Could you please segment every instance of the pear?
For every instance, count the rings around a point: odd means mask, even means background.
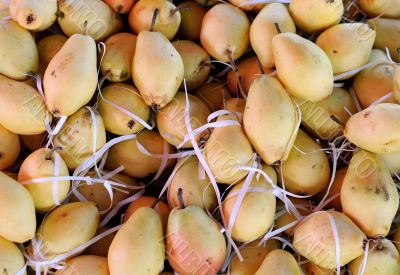
[[[224,109],[232,112],[236,114],[240,122],[243,123],[243,117],[245,110],[246,104],[246,100],[241,98],[230,98],[226,100],[226,101],[221,107],[221,109]]]
[[[325,188],[328,184],[330,177],[330,167],[328,158],[320,145],[316,141],[309,137],[306,133],[299,129],[296,139],[287,159],[281,165],[281,177],[283,178],[281,184],[290,192],[297,194],[315,195]]]
[[[363,243],[366,237],[362,231],[344,214],[332,210],[315,212],[307,217],[295,228],[293,245],[297,253],[306,258],[311,262],[323,268],[330,269],[336,268],[336,244],[333,231],[333,226],[335,226],[338,233],[338,237],[340,248],[340,265],[343,266],[363,254]]]
[[[275,24],[278,24],[280,32],[287,32],[296,33],[296,27],[285,5],[278,3],[273,3],[264,7],[257,15],[250,27],[250,42],[262,66],[270,69],[274,67],[274,60],[272,46],[272,38],[279,33]]]
[[[379,99],[389,93],[393,92],[394,87],[394,83],[393,78],[395,69],[389,63],[389,61],[386,55],[383,51],[377,49],[373,49],[368,63],[379,62],[381,61],[383,63],[370,68],[365,69],[356,75],[353,82],[353,87],[358,100],[362,108],[366,108]],[[391,103],[395,103],[394,97],[391,97],[383,102]]]
[[[366,109],[351,116],[346,125],[344,132],[345,137],[351,142],[361,148],[377,154],[388,153],[393,153],[400,152],[400,125],[398,122],[400,118],[400,105],[391,103],[383,103],[371,106]]]
[[[200,207],[192,205],[185,207],[181,199],[180,208],[174,208],[171,212],[168,221],[166,236],[166,253],[170,264],[175,271],[182,275],[187,275],[196,274],[200,272],[204,274],[216,274],[222,266],[226,255],[226,243],[218,225]]]
[[[99,223],[99,211],[93,202],[75,202],[61,205],[48,214],[37,231],[37,235],[41,238],[42,242],[38,249],[37,253],[40,251],[45,259],[50,259],[56,257],[57,255],[66,253],[80,246],[94,237]]]
[[[246,134],[254,148],[264,161],[266,163],[271,165],[278,161],[282,161],[286,160],[290,151],[294,141],[299,119],[293,102],[278,80],[274,78],[263,75],[256,79],[250,87],[243,118],[243,124]]]
[[[262,237],[270,229],[274,222],[276,206],[276,199],[274,194],[270,183],[262,176],[258,180],[255,176],[251,181],[249,187],[254,187],[264,189],[264,192],[252,192],[246,193],[241,204],[233,226],[232,234],[231,234],[234,239],[241,242],[247,242]],[[244,180],[237,184],[228,192],[227,197],[222,205],[222,211],[227,221],[230,221],[232,213],[238,198],[240,190],[243,188],[245,182]],[[262,170],[271,173],[275,173],[272,167],[263,165]]]
[[[270,274],[273,275],[301,275],[302,273],[300,268],[296,260],[292,254],[284,250],[280,249],[275,249],[270,252],[265,258],[262,263],[260,267],[255,274],[256,275]]]
[[[158,213],[153,209],[149,207],[144,207],[137,210],[123,225],[116,235],[110,247],[108,255],[108,263],[111,274],[152,274],[157,275],[162,271],[165,258],[165,252],[164,237],[161,219]]]
[[[108,38],[105,42],[105,51],[103,59],[101,65],[101,71],[103,76],[108,80],[112,82],[123,82],[129,80],[132,76],[131,71],[131,67],[136,47],[136,41],[137,37],[135,35],[127,33],[118,33]]]
[[[248,244],[239,250],[243,258],[243,261],[240,261],[239,257],[235,254],[230,264],[229,270],[231,275],[254,275],[255,273],[261,265],[265,257],[272,251],[279,248],[279,243],[275,240],[271,239],[259,246],[258,245],[261,240],[256,240]]]
[[[174,153],[174,149],[171,145],[163,144],[166,143],[160,135],[156,132],[147,130],[144,130],[139,133],[135,139],[127,140],[112,146],[109,151],[105,169],[113,170],[117,168],[121,165],[125,166],[124,174],[136,178],[143,178],[157,172],[162,162],[162,158],[150,156],[139,150],[137,143],[140,143],[150,154],[164,154],[164,147],[167,149],[165,153],[169,154]],[[169,165],[173,164],[173,162],[169,160]]]
[[[179,189],[183,189],[183,196],[185,205],[194,205],[200,207],[205,210],[209,210],[211,212],[217,207],[217,198],[213,187],[210,183],[209,177],[205,174],[204,179],[200,178],[199,171],[200,164],[198,160],[195,156],[191,156],[179,160],[176,165],[177,169],[168,188],[168,194],[167,196],[169,205],[172,209],[179,206],[179,199],[177,195]]]
[[[20,25],[24,28],[31,31],[40,31],[44,30],[48,28],[56,21],[57,7],[57,2],[52,0],[11,0],[9,6],[11,17]]]
[[[40,148],[44,145],[48,133],[47,132],[43,132],[45,133],[34,135],[19,135],[20,143],[23,148],[29,150],[27,151],[32,152]]]
[[[380,158],[384,163],[391,173],[392,175],[396,174],[400,174],[400,153],[392,153],[388,154],[383,154],[379,155]]]
[[[16,134],[31,135],[39,134],[46,131],[45,125],[46,107],[38,91],[29,85],[23,82],[16,81],[0,75],[0,111],[0,124],[10,131]]]
[[[118,106],[133,114],[134,114],[146,122],[149,120],[150,114],[150,108],[146,104],[135,87],[124,83],[120,83],[118,84],[112,84],[102,89],[102,95],[98,101],[98,109],[103,119],[106,130],[114,134],[121,135],[133,134],[138,132],[144,128],[144,125],[115,107]]]
[[[222,104],[223,105],[225,101],[225,100],[229,99],[231,96],[228,90],[223,83],[213,81],[203,84],[198,90],[194,91],[194,95],[203,101],[209,108],[212,112],[219,110]]]
[[[220,3],[212,7],[206,14],[203,19],[200,37],[201,44],[211,56],[218,60],[226,62],[230,62],[237,59],[243,55],[249,46],[249,32],[250,24],[249,20],[244,12],[238,8],[229,4],[224,4]]]
[[[342,135],[343,129],[342,123],[345,124],[350,117],[346,109],[352,113],[356,113],[357,111],[351,95],[347,90],[334,87],[331,95],[320,101],[316,102],[312,102],[295,98],[294,99],[301,112],[302,125],[312,134],[324,140],[331,140],[340,135]]]
[[[59,51],[63,46],[68,39],[69,38],[64,35],[60,34],[54,34],[47,36],[42,39],[38,42],[37,46],[39,57],[40,70],[43,76],[48,65],[53,58]]]
[[[298,219],[295,215],[287,211],[284,202],[278,201],[277,206],[278,211],[282,211],[283,209],[283,214],[278,217],[275,222],[276,227],[273,229],[278,229],[288,225],[293,222],[297,221]],[[299,214],[305,217],[312,213],[312,210],[310,206],[310,202],[306,199],[290,198],[292,199],[290,199],[295,206],[298,210]],[[283,231],[283,235],[292,237],[293,236],[295,227],[290,227]]]
[[[121,29],[122,25],[122,21],[119,16],[117,16],[107,4],[102,1],[84,0],[61,0],[57,2],[60,15],[58,18],[58,22],[62,30],[67,36],[71,36],[74,34],[85,34],[92,37],[95,41],[100,41],[104,40]]]
[[[400,15],[400,5],[399,7],[400,2],[397,0],[359,0],[357,3],[361,9],[369,15],[369,17],[377,17],[381,16],[383,17],[398,18]]]
[[[94,94],[97,87],[97,70],[96,45],[93,39],[88,35],[75,34],[70,37],[50,62],[44,74],[43,85],[46,98],[46,104],[55,117],[66,116],[70,116],[90,101]]]
[[[18,135],[15,134],[11,132],[5,128],[0,124],[0,170],[3,170],[12,166],[17,159],[19,155],[20,151],[20,141]]]
[[[362,23],[343,23],[331,27],[318,36],[316,43],[326,54],[329,58],[331,62],[334,74],[340,74],[355,69],[364,65],[368,62],[375,39],[376,33],[368,24]]]
[[[388,48],[393,59],[394,60],[400,61],[398,51],[397,53],[398,46],[399,48],[400,39],[397,35],[400,31],[400,23],[398,19],[375,18],[369,20],[368,23],[376,32],[376,38],[374,44],[374,48],[380,49],[384,51]],[[391,5],[391,10],[393,10],[392,7]]]
[[[110,180],[124,185],[114,189],[113,190],[113,199],[111,203],[110,195],[103,183],[97,183],[89,184],[85,182],[80,182],[79,186],[76,189],[86,200],[95,203],[103,215],[110,206],[113,208],[121,201],[131,196],[137,192],[139,186],[135,180],[125,175],[121,174],[117,174],[108,179]],[[95,171],[89,171],[86,175],[94,178],[98,178]],[[74,195],[73,195],[70,202],[75,202],[80,200]],[[103,170],[105,174],[108,172]]]
[[[41,148],[30,154],[23,162],[20,168],[18,176],[18,181],[22,183],[31,180],[38,178],[44,178],[57,176],[64,177],[68,177],[69,173],[68,169],[61,157],[58,169],[58,174],[55,175],[56,168],[55,155],[53,151],[49,149]],[[54,207],[56,202],[61,202],[65,199],[69,192],[70,186],[70,180],[62,180],[55,182],[51,181],[28,184],[24,185],[30,193],[33,199],[37,211],[44,213],[49,211]],[[57,190],[57,194],[53,191],[56,186]]]
[[[172,145],[177,146],[184,141],[184,137],[188,134],[186,126],[185,116],[186,98],[184,93],[178,92],[174,99],[166,106],[164,108],[160,109],[156,116],[156,123],[161,136],[169,143]],[[198,98],[192,95],[188,95],[190,118],[190,124],[193,130],[202,126],[207,123],[207,118],[210,114],[210,111],[206,104]],[[196,141],[199,142],[203,138],[208,136],[208,131],[205,130],[195,137]],[[189,148],[194,147],[189,139],[188,141],[183,144],[182,148]]]
[[[195,43],[191,41],[187,40],[178,40],[171,43],[175,48],[181,57],[184,65],[184,78],[186,81],[186,86],[188,91],[194,90],[198,88],[208,79],[210,71],[210,67],[208,66],[210,62],[210,57],[206,51],[201,47]],[[183,82],[180,87],[181,90],[184,90]]]
[[[300,29],[309,34],[316,33],[328,28],[339,23],[343,15],[344,11],[343,0],[334,0],[330,1],[322,0],[293,0],[290,2],[289,9],[290,13],[295,23]]]
[[[110,275],[108,268],[107,258],[93,255],[83,255],[79,256],[73,258],[66,261],[66,268],[59,270],[54,274],[58,275],[62,275],[85,274]]]
[[[253,12],[251,11],[257,12],[261,10],[265,5],[264,1],[259,4],[250,4],[248,0],[229,0],[229,4],[230,3],[235,6],[240,8],[241,9],[246,12]]]
[[[75,169],[95,153],[92,152],[99,150],[106,142],[106,134],[102,118],[96,110],[93,110],[94,119],[88,108],[82,108],[67,119],[60,131],[54,138],[53,142],[55,147],[61,147],[60,154],[69,169]],[[93,144],[94,134],[96,138],[96,143]],[[96,132],[94,132],[96,126]]]
[[[143,98],[148,105],[158,109],[163,107],[169,103],[173,98],[182,82],[184,74],[184,65],[182,59],[177,51],[163,34],[156,32],[142,31],[138,36],[136,45],[136,49],[132,65],[132,75],[134,83],[140,92]]]
[[[179,11],[174,4],[167,0],[139,0],[133,7],[129,14],[128,22],[131,29],[133,33],[138,34],[143,31],[147,31],[152,30],[160,33],[164,35],[168,40],[172,40],[175,36],[178,31],[181,20],[181,16]],[[152,26],[152,23],[155,19],[154,26]],[[154,12],[157,8],[157,13]]]
[[[278,76],[287,89],[290,94],[296,97],[314,102],[319,101],[327,97],[332,93],[333,87],[333,75],[332,66],[328,57],[321,48],[312,42],[294,33],[281,33],[273,37],[272,44],[275,63]]]
[[[109,246],[110,246],[117,232],[113,232],[94,243],[92,244],[87,248],[86,248],[84,253],[87,255],[94,255],[102,257],[107,257],[108,255]],[[96,234],[96,236],[112,228],[108,226],[98,227]]]
[[[17,274],[17,272],[21,270],[25,265],[25,260],[23,254],[16,244],[2,237],[0,237],[0,269],[3,273],[4,274]],[[25,275],[26,275],[26,272],[22,273],[18,274]]]
[[[327,205],[328,208],[333,208],[337,211],[342,211],[342,206],[340,198],[341,189],[343,184],[344,179],[346,175],[348,168],[347,166],[341,168],[336,170],[335,177],[335,178],[331,186],[329,194],[326,199],[326,201],[331,200]],[[317,195],[317,199],[321,200],[325,196],[328,191],[328,186],[327,186],[318,194]]]
[[[132,8],[133,4],[134,4],[135,0],[104,0],[104,2],[108,4],[112,9],[112,10],[118,14],[124,14],[129,13]]]
[[[178,32],[178,36],[184,39],[195,41],[193,40],[199,40],[200,36],[201,28],[203,19],[207,11],[204,7],[200,5],[193,1],[184,1],[176,6],[180,9],[181,19],[181,23]]]
[[[241,126],[237,125],[231,125],[227,126],[221,127],[214,129],[205,145],[203,155],[217,182],[228,184],[234,183],[240,180],[246,176],[248,172],[240,169],[240,166],[247,166],[251,165],[254,152],[251,145],[244,132]],[[238,121],[238,118],[234,115],[221,115],[217,120],[217,122],[231,120]]]
[[[135,213],[135,211],[143,207],[151,207],[158,212],[161,218],[164,230],[165,229],[166,229],[170,212],[170,208],[167,203],[161,200],[157,199],[153,197],[145,196],[143,196],[138,199],[132,202],[128,207],[125,213],[124,218],[124,222],[127,222],[130,217]]]
[[[386,239],[381,239],[383,240],[371,241],[369,244],[369,248],[368,257],[366,262],[364,271],[362,274],[366,275],[383,274],[391,275],[400,274],[400,255],[395,246],[390,240]],[[349,271],[353,274],[358,274],[362,268],[365,256],[361,256],[349,263]]]
[[[335,273],[335,270],[333,269],[328,269],[322,268],[317,265],[312,263],[313,262],[309,262],[302,265],[303,271],[304,271],[306,275],[331,275]]]
[[[34,39],[28,31],[20,26],[15,21],[9,20],[0,20],[0,41],[4,41],[0,45],[0,52],[5,53],[0,58],[0,73],[10,78],[18,80],[26,80],[29,74],[34,74],[38,71],[39,65],[39,58],[37,48]]]
[[[36,226],[35,207],[30,193],[20,184],[15,180],[0,171],[0,236],[12,242],[22,243],[31,239],[35,235]]]
[[[392,180],[390,172],[376,154],[365,151],[358,151],[352,158],[342,186],[340,196],[342,204],[343,212],[353,220],[364,232],[369,237],[377,237],[386,236],[389,232],[393,220],[399,206],[399,196],[396,186]],[[368,201],[368,205],[360,206],[362,201]]]

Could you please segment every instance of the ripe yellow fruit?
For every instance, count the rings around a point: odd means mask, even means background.
[[[385,51],[388,47],[393,60],[400,61],[398,51],[397,53],[398,46],[400,42],[400,38],[396,34],[400,32],[400,23],[398,19],[376,18],[368,20],[368,24],[376,31],[376,38],[374,43],[374,47]]]
[[[199,40],[203,18],[207,11],[204,7],[193,1],[185,1],[178,4],[176,8],[180,8],[181,19],[181,23],[179,27],[178,34],[181,38],[194,41],[195,40]]]
[[[54,274],[58,275],[62,275],[85,274],[110,275],[108,268],[107,258],[93,255],[83,255],[79,256],[73,258],[66,261],[66,268],[59,270]]]
[[[4,237],[0,237],[0,270],[5,274],[17,274],[17,272],[21,270],[25,265],[25,260],[23,254],[16,244],[3,238]],[[22,275],[26,275],[25,271]]]
[[[43,38],[37,43],[37,47],[39,56],[39,60],[40,70],[42,74],[44,74],[47,67],[50,62],[53,58],[63,46],[68,39],[69,38],[64,35],[60,34],[54,34]]]
[[[378,16],[394,18],[398,18],[400,15],[400,2],[397,0],[360,0],[356,3],[361,7],[361,9],[369,15],[369,17],[374,17]]]
[[[20,152],[20,141],[18,135],[15,134],[11,132],[5,128],[0,124],[0,170],[3,170],[9,167],[14,164],[18,157]]]
[[[281,249],[276,249],[267,254],[267,255],[262,263],[260,267],[255,274],[256,275],[270,274],[273,275],[301,275],[302,273],[300,268],[296,260],[293,255],[286,251]]]
[[[196,90],[193,94],[204,102],[209,108],[212,112],[219,110],[222,104],[223,105],[225,101],[225,100],[229,99],[231,96],[228,90],[225,86],[224,83],[214,82],[209,82],[204,84],[200,87],[200,88]]]

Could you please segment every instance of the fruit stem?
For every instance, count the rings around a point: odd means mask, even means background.
[[[345,125],[342,121],[335,116],[333,115],[331,115],[330,118],[337,123],[344,127]]]
[[[184,209],[185,207],[184,201],[183,198],[183,189],[181,188],[178,189],[178,195],[177,193],[179,204],[180,209]]]
[[[154,29],[156,21],[159,11],[159,9],[157,8],[155,8],[152,19],[150,30],[152,33],[154,30]]]
[[[51,149],[46,152],[46,160],[50,160],[53,153],[58,150],[62,150],[63,148],[61,146],[57,146]]]
[[[282,33],[278,23],[274,23],[276,29],[278,33]]]

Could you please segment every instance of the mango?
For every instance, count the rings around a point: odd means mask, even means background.
[[[260,267],[255,274],[256,275],[268,274],[275,275],[301,275],[302,273],[298,264],[296,260],[293,255],[286,251],[281,249],[275,249],[269,253],[265,258]]]
[[[33,1],[27,0],[11,0],[9,6],[10,13],[12,18],[20,25],[24,28],[31,31],[40,31],[44,30],[48,28],[56,21],[57,7],[57,2],[50,0],[37,0]]]
[[[393,18],[398,18],[400,15],[400,8],[399,6],[400,2],[397,0],[390,0],[386,1],[382,0],[359,0],[357,4],[359,5],[361,9],[369,15],[369,17],[375,17],[379,16]]]
[[[179,27],[178,34],[180,38],[194,41],[195,40],[199,40],[203,18],[207,11],[204,7],[201,6],[197,3],[193,1],[184,1],[176,6],[180,9],[181,19],[181,23]]]
[[[63,46],[68,39],[69,38],[62,34],[53,34],[43,38],[37,43],[37,47],[39,56],[39,60],[40,72],[41,72],[43,76],[45,72],[48,65],[53,58],[59,51]]]
[[[110,275],[108,268],[107,258],[93,255],[84,255],[78,256],[73,258],[66,261],[66,268],[59,270],[54,274],[58,275],[63,275],[86,274]]]
[[[0,124],[0,170],[3,170],[12,166],[17,159],[19,155],[20,151],[20,142],[18,136],[5,128]]]
[[[211,111],[215,111],[219,110],[221,106],[225,101],[226,100],[230,98],[231,96],[228,90],[223,83],[215,82],[217,81],[211,81],[213,82],[208,82],[204,84],[198,89],[193,93],[193,94],[204,102],[208,106]]]
[[[25,259],[23,254],[16,244],[3,238],[4,237],[0,237],[0,271],[1,269],[4,274],[17,274],[17,272],[21,270],[25,265]],[[25,272],[20,275],[26,275],[26,272]]]
[[[374,44],[374,48],[380,49],[386,52],[386,47],[389,48],[390,53],[392,58],[396,61],[400,61],[398,52],[397,51],[400,42],[400,38],[396,35],[400,30],[400,23],[398,19],[376,18],[368,20],[368,24],[376,31],[376,38]]]

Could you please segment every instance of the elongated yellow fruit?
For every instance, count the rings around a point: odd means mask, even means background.
[[[23,268],[25,264],[25,260],[21,250],[19,249],[17,245],[12,242],[0,237],[0,270],[1,270],[3,274],[15,274]],[[25,271],[22,275],[26,275]]]

